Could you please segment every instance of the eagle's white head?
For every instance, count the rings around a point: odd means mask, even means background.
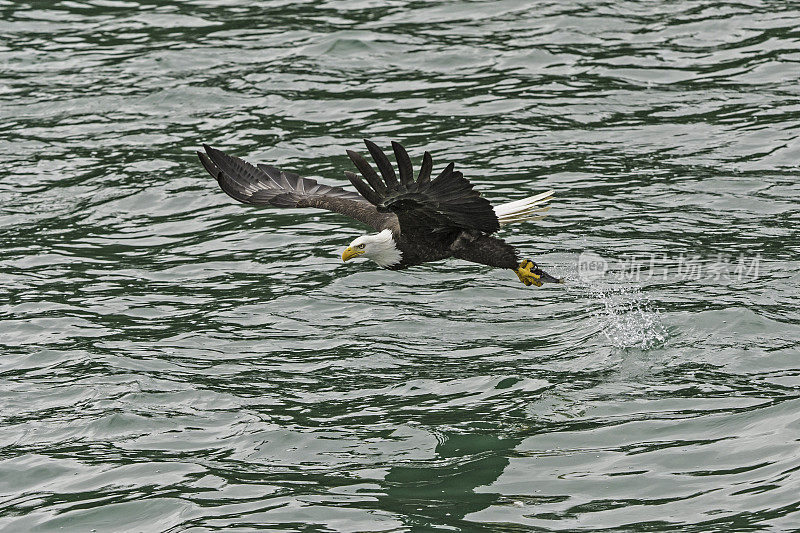
[[[397,264],[402,260],[402,255],[395,243],[392,233],[388,228],[377,234],[361,236],[352,241],[349,247],[345,249],[342,255],[343,262],[358,256],[363,256],[372,260],[382,267],[387,268]]]

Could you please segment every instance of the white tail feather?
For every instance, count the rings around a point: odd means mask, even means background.
[[[543,213],[550,209],[550,206],[541,207],[553,197],[554,191],[550,190],[540,194],[519,200],[514,201],[495,206],[494,210],[500,224],[502,225],[527,220],[538,220],[547,215],[538,213]]]

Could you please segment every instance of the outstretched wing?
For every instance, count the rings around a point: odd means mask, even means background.
[[[431,180],[432,160],[429,153],[425,152],[420,172],[416,180],[414,180],[410,158],[402,145],[393,141],[392,146],[398,165],[399,179],[387,157],[372,141],[364,140],[366,145],[380,171],[381,177],[363,157],[352,151],[347,152],[367,183],[351,171],[345,173],[357,190],[381,212],[392,212],[397,215],[401,232],[415,233],[444,231],[456,229],[475,230],[490,234],[500,229],[498,219],[490,202],[480,195],[462,173],[454,170],[454,164],[450,163],[436,178]]]
[[[397,218],[390,214],[379,212],[375,207],[358,194],[341,188],[318,184],[315,179],[303,178],[294,173],[281,171],[273,166],[261,164],[254,166],[241,159],[227,154],[204,144],[205,153],[197,151],[199,159],[205,168],[218,182],[223,191],[233,198],[244,203],[256,205],[269,205],[277,207],[310,207],[323,209],[346,215],[380,230],[384,228]]]

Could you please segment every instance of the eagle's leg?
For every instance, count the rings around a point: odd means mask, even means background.
[[[503,240],[486,235],[469,231],[464,231],[453,242],[450,249],[453,253],[453,257],[498,268],[509,269],[515,272],[522,283],[527,286],[534,285],[541,286],[544,282],[557,283],[563,283],[563,281],[542,271],[535,263],[529,260],[525,260],[520,263],[515,249]]]
[[[462,230],[453,242],[451,243],[450,248],[451,253],[456,254],[467,250],[470,245],[480,236],[480,232],[473,230]]]
[[[521,282],[526,286],[535,285],[538,287],[542,286],[543,282],[559,283],[563,283],[563,279],[556,278],[538,268],[538,267],[533,261],[527,260],[523,260],[515,271]]]

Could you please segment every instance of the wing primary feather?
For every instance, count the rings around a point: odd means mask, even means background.
[[[274,205],[285,208],[292,202],[296,203],[303,199],[317,202],[321,197],[336,198],[349,201],[368,202],[365,197],[355,191],[351,192],[339,187],[331,187],[319,184],[314,179],[303,178],[297,173],[281,170],[270,165],[259,164],[255,166],[235,156],[231,156],[204,144],[205,152],[198,151],[197,155],[206,171],[216,179],[221,187],[228,195],[241,202],[256,205]],[[279,200],[272,201],[278,196],[282,196]]]
[[[304,195],[306,193],[304,184],[305,180],[299,176],[299,174],[289,172],[285,172],[288,178],[292,183],[293,188],[299,193]]]
[[[240,202],[249,204],[258,203],[253,200],[253,195],[248,194],[247,191],[243,190],[238,183],[234,182],[231,178],[224,173],[220,172],[218,175],[217,180],[220,187],[223,191],[231,197]]]
[[[385,195],[386,191],[386,186],[380,178],[377,173],[365,159],[357,153],[347,149],[347,154],[356,167],[372,188],[378,195]]]
[[[385,154],[374,142],[364,139],[364,142],[368,149],[372,157],[379,169],[388,189],[395,189],[398,185],[397,177],[393,167],[387,156]]]
[[[436,182],[443,183],[447,181],[453,177],[454,162],[450,162],[442,171],[433,181]]]
[[[393,149],[398,166],[400,182],[406,189],[414,183],[413,172],[413,167],[409,155],[403,146],[399,143],[393,141],[392,144]]]
[[[287,190],[293,190],[294,188],[293,184],[292,184],[287,175],[286,172],[282,171],[279,177],[279,185],[280,183],[282,189]]]
[[[262,164],[255,165],[264,172],[276,186],[280,186],[277,180],[279,176],[281,171],[275,167],[270,165]]]
[[[432,169],[433,164],[431,155],[427,150],[424,154],[422,163],[419,174],[417,180],[418,185],[424,184],[430,182],[430,177]]]
[[[254,186],[258,181],[258,169],[243,160],[230,156],[221,151],[204,144],[203,146],[208,157],[217,169],[229,178],[229,182],[234,184],[241,189],[242,192],[252,192]]]
[[[345,175],[360,194],[372,204],[377,205],[381,203],[381,197],[371,188],[356,174],[345,170]]]
[[[207,171],[207,172],[218,180],[219,180],[222,173],[213,163],[204,152],[196,151],[197,154],[203,166]]]

